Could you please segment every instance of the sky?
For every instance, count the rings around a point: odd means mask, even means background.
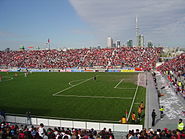
[[[144,35],[146,44],[150,40],[156,45],[174,47],[178,46],[185,47],[185,0],[0,0],[0,50],[4,50],[5,48],[9,48],[15,50],[22,46],[26,48],[30,46],[44,48],[48,47],[47,40],[50,39],[51,48],[79,48],[99,46],[106,47],[107,37],[111,36],[114,41],[121,40],[122,45],[128,40],[133,40],[135,44],[136,37],[135,28],[135,21],[136,15],[138,19],[139,32]]]

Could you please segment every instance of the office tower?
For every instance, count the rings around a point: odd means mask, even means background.
[[[128,40],[127,43],[128,48],[129,47],[133,47],[133,40]]]
[[[145,47],[144,46],[144,35],[140,34],[138,37],[138,45],[137,46]]]
[[[10,48],[6,48],[5,51],[6,52],[10,52]]]
[[[118,49],[121,45],[121,44],[120,40],[117,40],[116,42],[116,46]]]
[[[141,34],[140,43],[141,41],[141,46],[144,47],[144,35]]]
[[[107,40],[107,46],[108,48],[112,48],[113,46],[113,39],[110,37],[108,37]]]
[[[116,43],[113,43],[112,47],[115,48],[116,48]]]
[[[150,40],[147,44],[148,47],[153,47],[153,44]]]

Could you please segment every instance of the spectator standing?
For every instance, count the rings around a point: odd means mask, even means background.
[[[164,107],[162,105],[160,109],[159,108],[160,114],[160,115],[161,121],[164,115]]]
[[[180,132],[182,132],[184,128],[184,122],[183,124],[182,119],[179,119],[179,122],[177,128]]]
[[[43,123],[41,123],[39,128],[38,129],[39,136],[43,138],[45,134],[45,131]]]
[[[26,112],[27,118],[27,124],[28,124],[32,125],[31,116],[31,112]]]
[[[153,109],[152,113],[151,117],[152,115],[152,126],[155,126],[155,119],[157,115],[156,116],[155,109]]]

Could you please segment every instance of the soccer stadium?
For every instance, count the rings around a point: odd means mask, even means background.
[[[185,43],[184,38],[185,34],[182,30],[185,21],[182,15],[184,8],[185,2],[181,1],[176,1],[162,2],[158,0],[152,2],[142,0],[138,1],[114,0],[107,0],[80,1],[70,0],[62,1],[58,0],[54,1],[47,0],[43,1],[34,0],[25,2],[24,0],[16,1],[7,0],[0,2],[1,9],[0,16],[2,20],[0,26],[0,135],[0,139],[185,139]],[[105,45],[105,36],[107,36],[107,41]]]
[[[73,127],[88,128],[88,125],[82,125],[89,123],[97,130],[96,124],[101,124],[108,128],[115,126],[112,130],[119,131],[118,126],[122,129],[121,125],[129,125],[134,129],[146,126],[151,127],[151,110],[157,106],[156,111],[160,110],[160,105],[163,106],[171,112],[166,112],[166,116],[173,121],[175,115],[169,115],[174,113],[184,120],[183,114],[184,110],[183,103],[178,111],[170,110],[170,106],[166,105],[164,101],[169,101],[170,98],[177,102],[177,96],[184,98],[184,84],[181,80],[184,74],[185,57],[184,53],[156,67],[155,66],[159,61],[162,48],[121,47],[123,48],[89,49],[77,49],[64,51],[52,50],[37,50],[0,52],[1,58],[1,83],[0,87],[1,91],[1,107],[2,119],[15,123],[28,124],[28,125],[41,123],[47,126],[70,126],[65,128]],[[165,99],[165,93],[173,93],[171,97]],[[74,125],[69,125],[72,120]],[[80,125],[75,125],[75,122],[80,123]],[[130,130],[128,134],[133,134]],[[50,129],[52,133],[55,131]],[[141,106],[143,102],[144,106]],[[2,117],[6,115],[6,118]]]

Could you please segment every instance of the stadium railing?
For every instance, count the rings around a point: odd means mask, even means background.
[[[113,131],[120,132],[127,132],[130,130],[135,130],[137,129],[142,130],[143,126],[142,125],[126,124],[109,123],[97,122],[78,121],[70,120],[52,119],[47,118],[31,117],[31,124],[34,125],[40,125],[40,123],[42,123],[46,126],[53,127],[64,127],[68,128],[85,129],[92,129],[92,128],[96,130],[101,130],[104,128],[110,129],[109,128]],[[6,122],[22,124],[30,124],[30,119],[27,118],[29,117],[18,115],[6,115]]]

